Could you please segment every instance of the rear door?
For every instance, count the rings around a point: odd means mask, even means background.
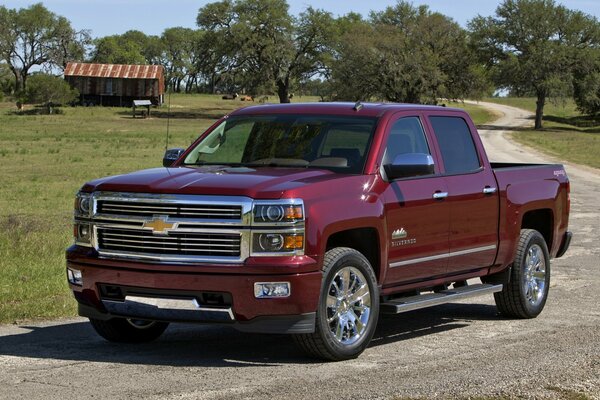
[[[474,138],[477,133],[474,127],[459,114],[448,113],[431,113],[427,115],[428,122],[437,143],[441,158],[444,177],[448,193],[447,201],[450,215],[448,267],[449,275],[472,271],[492,265],[496,255],[498,235],[499,201],[497,186],[492,169],[483,162],[483,155],[478,153]]]
[[[387,182],[384,192],[385,212],[387,224],[388,258],[389,266],[384,284],[387,287],[430,278],[445,274],[447,267],[449,208],[444,198],[436,199],[434,195],[446,192],[446,183],[436,165],[436,173],[429,176],[409,177],[389,182],[382,167],[381,174]],[[394,116],[387,126],[387,141],[381,165],[391,163],[395,156],[405,153],[422,153],[431,154],[430,138],[426,135],[421,115],[401,113]]]

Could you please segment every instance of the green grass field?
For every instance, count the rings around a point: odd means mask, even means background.
[[[63,108],[60,115],[34,115],[27,110],[23,115],[17,114],[13,103],[0,103],[0,323],[37,319],[44,319],[76,315],[76,308],[66,282],[64,251],[72,242],[72,212],[74,195],[83,183],[92,179],[161,165],[165,144],[167,124],[167,106],[152,111],[152,117],[147,119],[133,118],[129,108]],[[169,147],[186,147],[219,117],[247,103],[221,100],[219,96],[201,95],[173,95],[171,101],[170,138]],[[479,107],[467,106],[479,124],[494,117]],[[316,101],[316,98],[300,98],[295,101]]]
[[[600,127],[600,117],[593,117],[585,116],[577,111],[575,103],[571,100],[556,103],[550,102],[545,106],[543,129],[539,131],[528,129],[511,133],[513,139],[523,144],[536,148],[563,160],[593,167],[600,168]],[[535,98],[488,98],[487,101],[514,106],[535,112]]]

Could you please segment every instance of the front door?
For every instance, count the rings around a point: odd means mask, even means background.
[[[436,173],[430,176],[406,178],[388,182],[384,192],[385,212],[387,222],[388,260],[389,267],[384,284],[387,287],[421,280],[445,274],[447,266],[449,214],[447,201],[440,194],[447,192],[446,184],[436,165]],[[423,128],[422,120],[419,116],[399,115],[388,124],[386,148],[381,165],[390,164],[397,155],[405,153],[431,153],[428,139]],[[387,180],[382,168],[382,176]]]

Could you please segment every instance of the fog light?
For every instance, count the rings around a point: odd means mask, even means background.
[[[83,280],[81,271],[76,269],[68,268],[67,269],[67,275],[69,283],[73,284],[74,285],[82,286],[83,284]]]
[[[289,297],[291,290],[289,282],[258,282],[254,284],[254,293],[256,298],[272,298]]]

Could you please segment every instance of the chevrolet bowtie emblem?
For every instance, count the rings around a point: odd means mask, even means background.
[[[168,217],[164,216],[155,216],[153,219],[144,223],[143,228],[152,230],[153,234],[167,235],[169,231],[177,228],[177,223],[171,223],[166,221]]]
[[[407,237],[408,235],[407,231],[402,227],[401,229],[396,229],[392,234],[392,239],[402,239]]]

